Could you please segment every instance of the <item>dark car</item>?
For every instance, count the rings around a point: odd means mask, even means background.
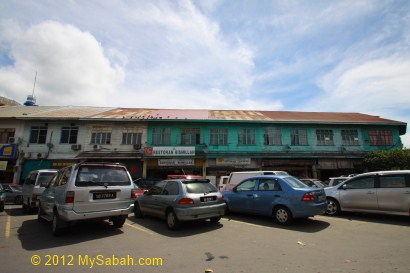
[[[285,175],[266,175],[249,178],[243,181],[231,190],[223,192],[227,206],[227,211],[272,216],[275,221],[279,224],[286,225],[291,223],[294,218],[305,218],[312,217],[319,214],[324,214],[327,206],[325,191],[319,188],[315,189],[308,186],[293,176]]]
[[[0,184],[0,212],[3,212],[4,211],[5,203],[6,195],[5,191],[4,191],[2,186]]]
[[[18,204],[22,204],[22,186],[13,184],[2,184],[3,189],[6,193],[6,198],[5,202],[8,203]]]
[[[139,178],[133,181],[139,188],[144,190],[148,190],[154,186],[157,182],[161,181],[161,179],[149,179]]]
[[[226,205],[223,200],[223,195],[217,189],[208,179],[176,179],[174,180],[164,180],[157,183],[148,191],[136,199],[134,207],[134,213],[136,218],[140,218],[145,215],[149,215],[165,219],[169,229],[174,230],[178,228],[183,221],[191,221],[205,219],[209,219],[213,222],[218,222],[224,214]]]

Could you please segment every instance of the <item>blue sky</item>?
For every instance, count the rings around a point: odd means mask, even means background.
[[[277,0],[263,1],[218,0],[188,1],[148,1],[144,0],[124,1],[115,0],[78,1],[49,0],[23,1],[1,0],[0,8],[0,95],[23,103],[27,95],[31,94],[36,71],[37,80],[34,94],[39,105],[75,105],[160,108],[276,110],[302,111],[359,112],[410,123],[410,0],[378,1],[355,0],[349,1],[308,1]],[[406,134],[401,140],[410,148],[410,134]]]

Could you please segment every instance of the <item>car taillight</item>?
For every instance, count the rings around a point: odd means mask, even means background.
[[[66,194],[65,204],[66,203],[74,203],[74,198],[75,192],[73,191],[68,191]]]
[[[178,204],[181,205],[185,205],[194,204],[194,203],[193,199],[189,198],[183,198],[179,200]]]
[[[221,199],[223,202],[224,198],[224,195],[222,193],[221,195]]]
[[[301,201],[303,202],[307,202],[314,201],[314,196],[313,194],[309,192],[310,193],[307,193],[303,195]]]
[[[135,200],[137,196],[136,190],[134,188],[131,192],[131,199]]]

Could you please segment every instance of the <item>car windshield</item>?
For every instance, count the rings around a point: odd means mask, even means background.
[[[76,180],[75,185],[79,187],[96,186],[103,186],[126,185],[131,185],[131,181],[125,169],[121,167],[101,166],[81,166],[79,169]]]
[[[46,187],[49,183],[55,174],[55,172],[41,172],[43,173],[39,173],[39,176],[38,181],[40,186],[42,187]]]
[[[186,185],[186,189],[188,193],[204,193],[217,192],[217,190],[215,186],[207,181],[197,181],[193,182],[189,181],[186,181],[182,182]]]
[[[289,176],[289,177],[282,178],[292,187],[295,188],[308,188],[309,186],[305,184],[301,181],[294,177]]]

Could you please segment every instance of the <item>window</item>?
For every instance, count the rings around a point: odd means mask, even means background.
[[[170,144],[170,142],[171,128],[153,128],[152,139],[152,144],[166,144],[164,145]]]
[[[316,130],[317,141],[317,145],[333,145],[333,130],[319,129]]]
[[[358,138],[358,131],[356,130],[343,130],[341,131],[342,139],[342,144],[345,145],[359,145]]]
[[[168,181],[161,181],[157,183],[153,186],[153,187],[149,189],[148,194],[149,195],[160,195],[165,186],[167,182]]]
[[[125,127],[124,129],[123,127],[122,140],[122,144],[141,144],[142,142],[142,129],[134,127],[128,127],[130,128]]]
[[[395,175],[393,176],[380,176],[380,188],[405,188],[406,186],[405,176],[403,175]]]
[[[392,132],[388,130],[370,130],[369,133],[370,145],[375,146],[386,146],[393,145],[392,134]]]
[[[15,129],[13,128],[0,128],[0,143],[8,143],[8,141],[10,137],[14,137],[15,131]]]
[[[32,128],[31,126],[31,131],[29,143],[45,144],[46,142],[46,140],[48,128],[47,126],[33,126]]]
[[[93,127],[92,130],[91,140],[91,144],[111,144],[111,134],[112,128],[110,127]]]
[[[228,143],[228,129],[226,128],[211,128],[210,131],[210,144],[213,145],[227,145]]]
[[[349,182],[346,182],[345,187],[347,189],[361,189],[374,188],[374,177],[362,177],[364,178],[359,178]]]
[[[200,144],[200,129],[198,128],[182,128],[181,131],[181,144],[183,145],[187,145]]]
[[[71,144],[75,144],[77,143],[78,131],[79,130],[77,126],[74,126],[70,127],[62,127],[60,142],[61,143]]]
[[[295,146],[302,145],[306,145],[308,144],[307,139],[307,131],[304,129],[293,129],[290,131],[291,139],[291,145]]]
[[[249,191],[254,190],[254,188],[256,184],[256,179],[249,179],[251,180],[247,180],[242,183],[241,184],[237,186],[236,190],[239,191]]]
[[[281,190],[281,188],[279,182],[275,179],[261,179],[259,183],[258,190],[266,191],[273,190],[277,191]]]
[[[238,144],[243,145],[251,145],[255,144],[255,129],[245,128],[239,128],[238,131]]]
[[[281,129],[277,128],[265,128],[264,139],[264,145],[280,145],[282,144],[281,137]]]
[[[179,186],[178,182],[172,181],[171,181],[167,183],[162,193],[162,195],[178,195],[179,193]]]

